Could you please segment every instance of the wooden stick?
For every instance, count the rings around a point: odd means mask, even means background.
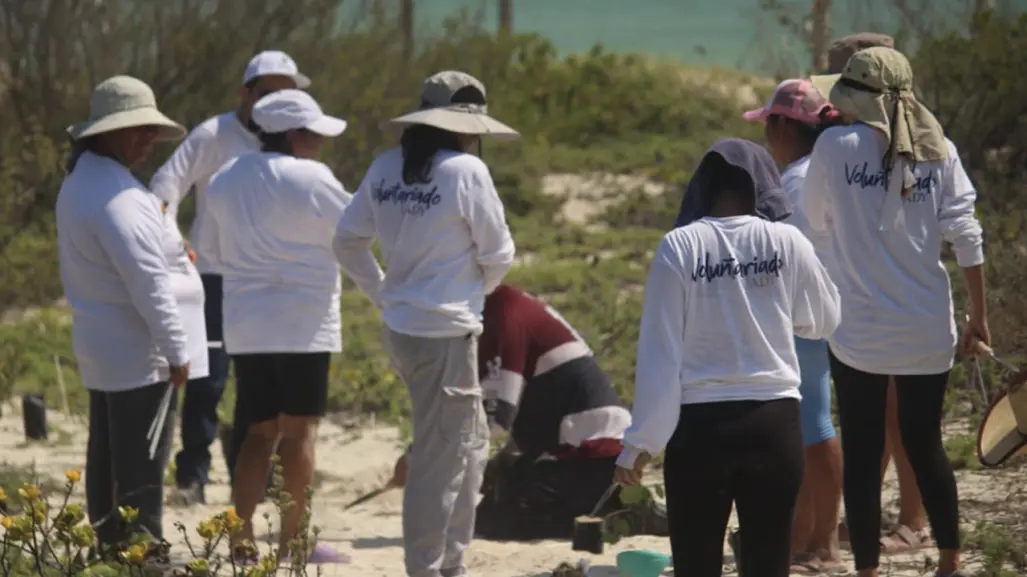
[[[161,433],[164,427],[167,415],[169,411],[174,386],[169,383],[167,390],[162,400],[160,407],[156,416],[150,427],[150,432],[147,437],[151,442],[149,452],[150,461],[154,459],[156,454],[157,448],[162,437]]]
[[[63,376],[61,364],[58,356],[54,353],[53,357],[55,365],[57,378],[61,400],[62,411],[65,416],[66,417],[70,416],[70,411],[66,388]]]

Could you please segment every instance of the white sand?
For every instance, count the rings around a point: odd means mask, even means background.
[[[401,449],[396,429],[378,426],[362,430],[326,422],[321,429],[318,448],[318,475],[323,481],[315,497],[314,522],[323,529],[322,540],[353,557],[353,565],[325,566],[325,576],[346,575],[397,577],[404,575],[401,541],[401,493],[396,491],[344,513],[343,506],[360,494],[376,487],[388,474]],[[614,567],[616,552],[640,547],[669,553],[669,545],[664,538],[634,537],[608,548],[602,557],[572,552],[569,543],[551,541],[528,544],[475,541],[468,553],[468,565],[473,575],[484,577],[543,577],[564,560],[574,563],[584,555],[593,565],[592,577],[610,577],[620,575]],[[65,469],[83,467],[86,435],[85,422],[66,419],[55,412],[50,414],[51,442],[25,444],[18,407],[6,404],[0,426],[0,459],[15,465],[35,465],[40,474],[62,480]],[[964,502],[964,521],[970,525],[988,510],[1024,510],[1027,500],[1022,482],[1024,469],[1018,471],[959,473],[961,494]],[[229,506],[229,488],[219,445],[215,444],[213,475],[207,493],[209,505],[187,509],[169,507],[166,511],[165,530],[173,544],[182,542],[172,526],[179,521],[192,528],[200,520]],[[925,568],[928,557],[936,558],[932,551],[905,556],[895,556],[883,561],[881,575],[908,577],[934,574]],[[895,499],[895,482],[891,479],[886,492],[886,507]],[[724,575],[734,575],[733,565],[727,566]],[[966,556],[973,568],[975,553]],[[268,533],[258,530],[258,537]]]

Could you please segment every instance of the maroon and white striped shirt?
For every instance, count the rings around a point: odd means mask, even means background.
[[[479,371],[491,425],[510,431],[514,441],[525,455],[564,457],[575,455],[590,457],[613,457],[619,453],[624,430],[630,425],[630,415],[583,339],[554,309],[535,297],[508,285],[502,285],[486,298],[483,318],[484,330],[479,341]]]

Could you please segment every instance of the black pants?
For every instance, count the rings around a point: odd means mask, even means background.
[[[135,532],[147,531],[157,540],[162,539],[163,489],[164,472],[169,458],[177,404],[177,391],[173,397],[154,460],[149,458],[150,441],[146,439],[150,425],[157,414],[168,384],[159,383],[136,389],[117,392],[89,391],[89,432],[86,469],[86,496],[89,519],[95,527],[100,545],[111,546],[122,542]],[[118,506],[136,508],[139,513],[134,526],[126,526],[119,517]]]
[[[768,401],[743,401],[682,405],[679,424],[666,449],[664,476],[675,575],[679,577],[718,577],[722,574],[724,538],[732,507],[736,505],[742,539],[740,566],[744,567],[745,577],[788,577],[790,567],[790,538],[794,508],[804,471],[804,446],[801,431],[799,401],[792,399]]]
[[[849,533],[857,570],[875,568],[879,565],[881,508],[880,466],[885,443],[885,422],[888,376],[863,372],[844,364],[832,354],[830,358],[839,414],[844,462],[844,501]],[[956,481],[942,442],[941,426],[948,371],[940,374],[895,376],[898,417],[902,442],[913,470],[932,529],[938,549],[958,549],[960,545],[958,522],[958,499]]]
[[[612,482],[615,468],[615,458],[575,458],[536,461],[533,457],[520,457],[496,473],[496,480],[488,490],[476,509],[475,530],[476,537],[493,540],[526,541],[544,539],[569,539],[573,536],[574,517],[589,514]],[[616,494],[607,504],[606,509],[615,509],[621,507]]]

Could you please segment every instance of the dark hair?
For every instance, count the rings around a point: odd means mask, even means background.
[[[260,80],[260,76],[257,76],[244,83],[244,86],[247,90],[252,91]]]
[[[293,155],[292,145],[287,136],[289,131],[284,132],[272,133],[259,132],[258,137],[261,143],[261,150],[265,152],[270,152],[288,155]]]
[[[430,126],[417,124],[404,129],[400,141],[403,157],[402,177],[405,184],[426,183],[431,181],[431,164],[436,153],[441,150],[461,150],[457,133]],[[474,86],[467,86],[457,91],[450,100],[450,104],[471,104],[486,105],[484,94]]]
[[[79,159],[84,152],[94,150],[97,143],[96,135],[80,139],[71,139],[69,152],[65,164],[65,171],[69,174],[73,171]]]
[[[719,153],[714,152],[706,156],[701,165],[705,185],[709,187],[710,208],[718,202],[730,199],[748,207],[744,213],[749,214],[755,213],[756,207],[756,191],[752,176],[743,168],[730,163]]]
[[[819,115],[820,122],[816,124],[810,124],[793,119],[783,115],[773,114],[768,117],[768,122],[780,123],[794,127],[800,141],[807,150],[812,150],[815,143],[821,134],[829,128],[836,126],[842,123],[841,117],[835,110],[828,108],[824,108]]]

